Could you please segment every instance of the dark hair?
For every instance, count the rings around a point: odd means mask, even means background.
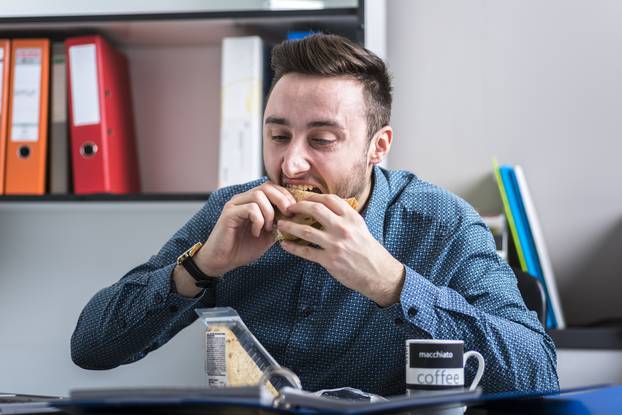
[[[270,92],[281,77],[289,73],[295,73],[331,77],[343,76],[359,80],[363,85],[363,92],[366,104],[367,129],[369,138],[381,128],[388,125],[390,120],[392,96],[391,77],[382,59],[363,47],[342,36],[326,34],[314,34],[299,40],[287,40],[274,47],[272,51],[271,66],[275,74],[271,87]]]

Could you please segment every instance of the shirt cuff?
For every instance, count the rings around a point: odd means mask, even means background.
[[[405,266],[405,276],[404,283],[400,297],[400,304],[403,317],[410,323],[427,333],[430,337],[434,337],[435,329],[438,325],[438,318],[436,308],[438,305],[440,294],[439,288],[408,266]]]
[[[163,309],[167,309],[176,313],[185,311],[193,307],[200,302],[206,290],[198,297],[190,298],[180,295],[176,291],[171,289],[172,277],[172,273],[177,263],[173,263],[151,273],[146,289],[145,296],[147,300],[148,313],[152,313]]]

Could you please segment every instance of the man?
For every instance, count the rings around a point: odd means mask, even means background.
[[[466,350],[479,350],[487,362],[482,384],[486,391],[558,389],[554,344],[521,299],[512,270],[497,256],[493,239],[479,216],[464,201],[406,172],[385,170],[376,166],[390,151],[394,133],[389,125],[391,101],[390,78],[382,60],[349,40],[332,35],[315,35],[299,41],[282,43],[274,49],[272,63],[275,75],[265,111],[263,133],[264,162],[269,177],[250,183],[221,189],[213,193],[203,208],[148,262],[130,271],[120,281],[96,294],[82,312],[72,339],[72,359],[83,368],[104,369],[136,361],[160,346],[196,319],[194,308],[209,306],[232,306],[277,361],[298,373],[306,390],[350,386],[387,396],[405,392],[405,340],[416,338],[464,339]],[[290,241],[274,243],[273,227],[311,243],[303,246]],[[318,193],[297,204],[287,187],[310,188]],[[295,213],[311,216],[322,225],[320,229],[288,220]],[[342,199],[352,197],[359,201],[359,212]],[[466,365],[467,382],[473,378],[475,366]],[[182,258],[182,265],[177,265],[177,257],[193,246]],[[278,211],[286,218],[275,221]]]

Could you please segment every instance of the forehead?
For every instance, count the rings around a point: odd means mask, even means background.
[[[343,77],[322,77],[291,73],[283,76],[275,85],[268,100],[264,117],[277,116],[295,120],[309,119],[318,117],[323,118],[336,118],[345,122],[364,117],[365,108],[362,83],[354,79]]]

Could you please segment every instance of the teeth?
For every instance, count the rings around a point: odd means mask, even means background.
[[[308,185],[288,185],[287,187],[291,189],[298,190],[306,191],[310,191],[314,189],[315,187],[316,186]]]

